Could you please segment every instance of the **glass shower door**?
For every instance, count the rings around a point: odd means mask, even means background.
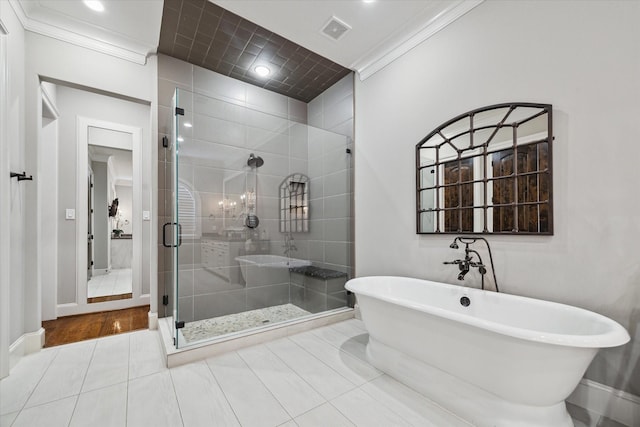
[[[171,233],[171,270],[173,323],[176,348],[184,348],[206,341],[271,327],[348,306],[344,282],[352,275],[351,190],[350,142],[348,137],[202,94],[177,89],[171,114],[171,160],[170,185],[171,216],[167,215],[167,236]]]
[[[171,212],[172,258],[173,310],[173,335],[176,348],[183,348],[186,344],[182,331],[189,316],[179,302],[182,287],[188,287],[193,281],[191,277],[191,271],[185,267],[186,260],[193,259],[194,233],[199,220],[196,210],[196,196],[185,180],[185,173],[188,173],[189,168],[180,152],[185,143],[193,139],[192,131],[193,123],[193,97],[191,93],[177,88],[174,97],[172,129],[172,143],[170,149],[171,166],[170,186],[172,207]]]
[[[178,261],[181,241],[179,215],[178,169],[179,163],[179,144],[181,138],[179,134],[181,114],[179,106],[179,90],[176,89],[173,99],[172,110],[171,131],[165,169],[165,182],[170,195],[168,202],[170,208],[168,213],[169,221],[164,223],[162,233],[162,242],[165,247],[170,248],[170,275],[166,279],[170,282],[165,284],[166,299],[165,304],[169,304],[170,299],[174,302],[171,306],[172,323],[170,322],[171,333],[174,338],[174,343],[177,347],[179,343],[179,328],[184,324],[179,320],[178,306],[175,301],[178,297],[179,276]]]

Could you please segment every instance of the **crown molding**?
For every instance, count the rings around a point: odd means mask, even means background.
[[[141,65],[146,65],[147,55],[150,52],[135,51],[121,47],[79,34],[35,20],[28,17],[20,4],[18,0],[8,0],[10,4],[23,27],[26,30],[78,46],[109,55]]]
[[[484,2],[484,0],[461,0],[460,2],[448,8],[432,20],[423,28],[417,33],[391,50],[363,64],[357,61],[348,68],[358,71],[358,73],[362,82],[429,38],[453,22],[457,19]]]
[[[9,32],[7,28],[4,24],[0,18],[0,35],[5,35],[9,34]]]
[[[41,84],[40,88],[41,88],[43,108],[43,116],[48,118],[54,120],[58,119],[60,115],[59,111],[47,90]]]

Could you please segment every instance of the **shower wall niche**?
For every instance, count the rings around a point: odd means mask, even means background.
[[[300,284],[300,272],[293,274],[281,259],[288,259],[347,278],[352,274],[351,156],[347,149],[351,147],[350,137],[306,125],[307,104],[260,89],[165,56],[160,56],[160,116],[160,133],[165,135],[169,148],[161,148],[159,171],[161,224],[178,222],[180,226],[167,228],[180,233],[180,239],[167,235],[167,240],[180,244],[178,248],[159,247],[159,288],[166,315],[186,324],[177,333],[178,347],[216,336],[198,333],[225,316],[251,312],[244,317],[256,317],[255,310],[286,312],[285,318],[271,317],[264,320],[268,324],[317,312],[315,289]],[[295,195],[302,189],[300,204],[306,203],[305,229],[281,229],[281,183],[290,176],[299,177],[292,186]],[[178,87],[174,101],[182,114],[175,115],[174,105],[166,106],[171,87]],[[242,270],[238,258],[251,256],[256,263]],[[192,81],[193,91],[180,89],[185,83],[174,80],[186,75],[185,82]],[[346,293],[342,304],[333,299],[332,308],[346,306]],[[171,215],[175,203],[177,222]],[[257,226],[252,226],[252,216],[256,217]],[[170,155],[173,148],[176,160]]]

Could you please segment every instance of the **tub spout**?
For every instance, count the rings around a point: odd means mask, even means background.
[[[460,273],[458,275],[457,279],[463,281],[465,276],[470,270],[470,266],[468,261],[464,261],[460,263],[459,264]]]

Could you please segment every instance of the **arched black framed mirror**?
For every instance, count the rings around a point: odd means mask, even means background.
[[[522,103],[504,103],[481,108],[463,114],[448,121],[434,130],[416,145],[416,176],[417,234],[457,233],[510,234],[553,234],[552,148],[552,106],[548,104]]]
[[[293,232],[309,232],[309,179],[306,175],[299,173],[293,173],[284,179],[280,185],[279,189],[280,197],[280,232],[288,233]]]

